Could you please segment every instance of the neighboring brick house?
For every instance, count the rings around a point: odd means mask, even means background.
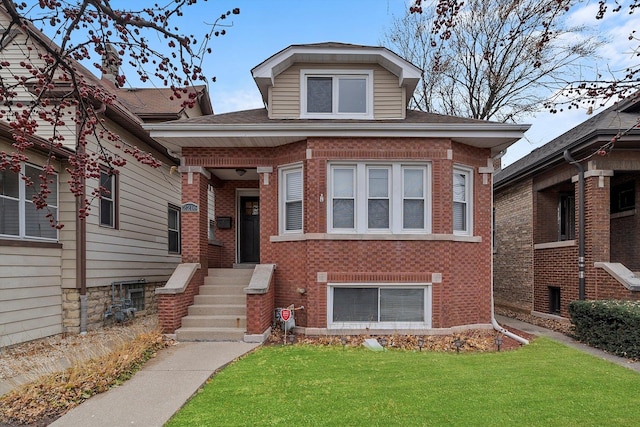
[[[640,98],[632,97],[603,111],[495,174],[494,191],[495,217],[494,288],[496,305],[516,310],[568,317],[567,304],[579,298],[579,217],[580,193],[577,167],[565,161],[565,150],[584,167],[584,253],[585,261],[584,290],[586,299],[640,299],[640,280],[632,273],[640,271],[640,217],[637,210],[640,187],[640,133],[637,128],[640,111]],[[625,134],[611,148],[608,144],[619,133]]]
[[[276,265],[271,286],[260,296],[247,289],[247,334],[265,334],[271,325],[274,307],[305,307],[296,311],[297,331],[309,334],[348,332],[418,330],[428,334],[467,326],[490,326],[492,321],[491,232],[493,157],[524,135],[528,125],[503,124],[407,110],[407,105],[420,77],[420,70],[385,48],[333,43],[289,46],[251,70],[266,108],[145,126],[152,136],[181,157],[183,203],[196,212],[183,212],[183,262],[199,264],[203,271],[192,278],[188,297],[162,303],[160,316],[167,332],[176,329],[204,279],[208,267],[229,267],[252,263]],[[216,255],[211,257],[207,238],[208,218],[216,217]],[[206,211],[209,186],[215,191],[215,215]]]
[[[119,154],[129,162],[114,175],[103,161],[99,178],[87,178],[85,184],[87,196],[100,183],[111,191],[100,200],[93,199],[88,216],[83,220],[78,217],[78,204],[70,189],[69,158],[76,150],[77,130],[72,121],[54,128],[41,121],[31,149],[26,152],[29,159],[21,164],[21,173],[0,169],[0,347],[62,333],[75,333],[100,327],[112,298],[112,288],[119,292],[121,284],[124,296],[131,296],[137,309],[154,312],[156,301],[154,289],[164,285],[181,260],[179,241],[171,238],[180,214],[180,177],[171,171],[179,163],[141,127],[146,122],[183,118],[213,113],[205,86],[192,88],[199,101],[195,108],[185,112],[178,101],[171,101],[169,89],[116,89],[109,74],[100,79],[77,63],[76,68],[91,84],[103,87],[118,98],[114,103],[105,107],[100,116],[105,127],[120,136],[123,144],[151,153],[163,164],[157,169],[143,164],[121,150],[108,137],[100,138],[105,151]],[[11,32],[0,49],[0,60],[11,62],[10,66],[3,65],[0,72],[4,78],[25,73],[25,69],[18,65],[20,61],[44,61],[37,55],[43,50],[40,41],[51,43],[46,36],[30,26]],[[39,174],[48,157],[55,171],[50,188],[49,209],[37,210],[31,198],[34,191],[23,183],[22,175],[31,177],[37,187]],[[5,121],[0,121],[0,152],[14,152],[11,128]],[[47,141],[54,131],[65,135],[64,146],[53,150],[56,159],[51,159]],[[25,89],[14,99],[28,106],[34,96]],[[48,213],[65,225],[61,230],[49,226]],[[0,26],[7,28],[8,18],[0,7]],[[88,137],[89,152],[96,149],[96,137]]]

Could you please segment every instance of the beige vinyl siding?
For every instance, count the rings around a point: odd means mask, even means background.
[[[24,75],[26,70],[18,64],[27,57],[31,58],[28,60],[35,66],[44,65],[44,61],[38,58],[38,47],[29,41],[24,33],[19,33],[9,44],[0,51],[0,60],[9,62],[11,66],[0,68],[0,75],[9,82],[14,82],[14,75]],[[69,148],[75,148],[75,125],[72,119],[68,114],[65,118],[65,125],[55,128],[56,133],[64,136],[63,145]],[[53,135],[54,127],[48,123],[39,119],[37,113],[33,116],[39,125],[36,134],[40,137],[47,139]],[[18,94],[14,101],[20,101],[26,104],[33,99],[33,95],[27,91],[25,87],[20,86],[15,88]],[[8,25],[4,15],[0,15],[0,21],[5,21],[2,23],[4,28]],[[29,46],[34,49],[30,51],[26,48]]]
[[[352,70],[374,70],[374,119],[397,119],[404,118],[405,106],[403,93],[404,89],[399,86],[399,78],[378,64],[330,64],[321,64],[299,63],[292,66],[276,77],[274,85],[270,90],[270,117],[277,119],[298,119],[300,115],[300,69],[322,69],[335,70],[339,69]]]
[[[0,347],[57,334],[62,332],[62,302],[60,281],[61,261],[61,249],[5,246],[0,246]]]
[[[87,287],[104,286],[116,281],[135,280],[143,278],[150,282],[167,280],[181,260],[181,255],[168,253],[168,226],[167,211],[169,203],[180,206],[180,196],[181,182],[179,173],[170,174],[170,165],[165,158],[154,152],[157,158],[164,161],[164,165],[157,170],[123,154],[127,159],[127,164],[119,169],[117,197],[118,211],[117,229],[99,226],[99,203],[97,199],[92,202],[90,215],[87,219]],[[110,124],[112,130],[117,131],[127,143],[138,146],[142,151],[148,151],[148,147],[121,128]],[[97,180],[88,180],[89,191],[98,184]]]
[[[59,242],[63,244],[61,270],[61,283],[63,288],[71,289],[76,288],[77,284],[76,279],[76,263],[77,255],[76,238],[78,215],[76,205],[76,199],[70,191],[68,182],[70,178],[68,173],[65,171],[59,175],[60,188],[59,195],[59,220],[64,226],[59,232]]]

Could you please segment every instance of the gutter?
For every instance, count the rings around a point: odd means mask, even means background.
[[[491,311],[491,324],[495,331],[515,340],[521,344],[526,345],[530,344],[528,340],[507,330],[498,323],[495,317],[494,287],[494,264],[493,260],[494,248],[494,239],[491,237],[491,265],[490,269],[491,285],[490,297]],[[493,213],[494,203],[493,186],[492,184],[491,195],[491,210]],[[493,236],[494,221],[491,221],[491,236]]]
[[[579,197],[579,224],[578,237],[579,243],[578,266],[579,300],[586,300],[585,289],[585,209],[585,183],[584,168],[582,164],[577,161],[570,155],[569,150],[565,150],[563,155],[565,160],[570,164],[574,166],[578,169]]]

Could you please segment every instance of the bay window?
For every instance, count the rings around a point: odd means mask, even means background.
[[[25,238],[57,240],[58,236],[58,230],[52,226],[47,215],[51,215],[57,223],[58,211],[58,176],[54,174],[47,177],[49,181],[48,187],[51,192],[47,197],[47,207],[43,209],[37,209],[32,197],[38,192],[42,169],[28,164],[23,164],[19,175],[9,170],[0,171],[0,235],[17,238]],[[33,184],[28,186],[22,176],[28,177]]]
[[[350,233],[408,233],[413,232],[426,233],[430,231],[428,181],[428,165],[394,163],[390,164],[363,163],[343,164],[330,164],[329,173],[328,206],[329,232]]]
[[[472,170],[460,167],[454,167],[453,174],[453,230],[454,234],[467,235],[472,235]]]

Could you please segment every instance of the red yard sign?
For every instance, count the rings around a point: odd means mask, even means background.
[[[286,322],[291,318],[291,310],[287,309],[282,309],[280,312],[280,316],[283,321]]]

